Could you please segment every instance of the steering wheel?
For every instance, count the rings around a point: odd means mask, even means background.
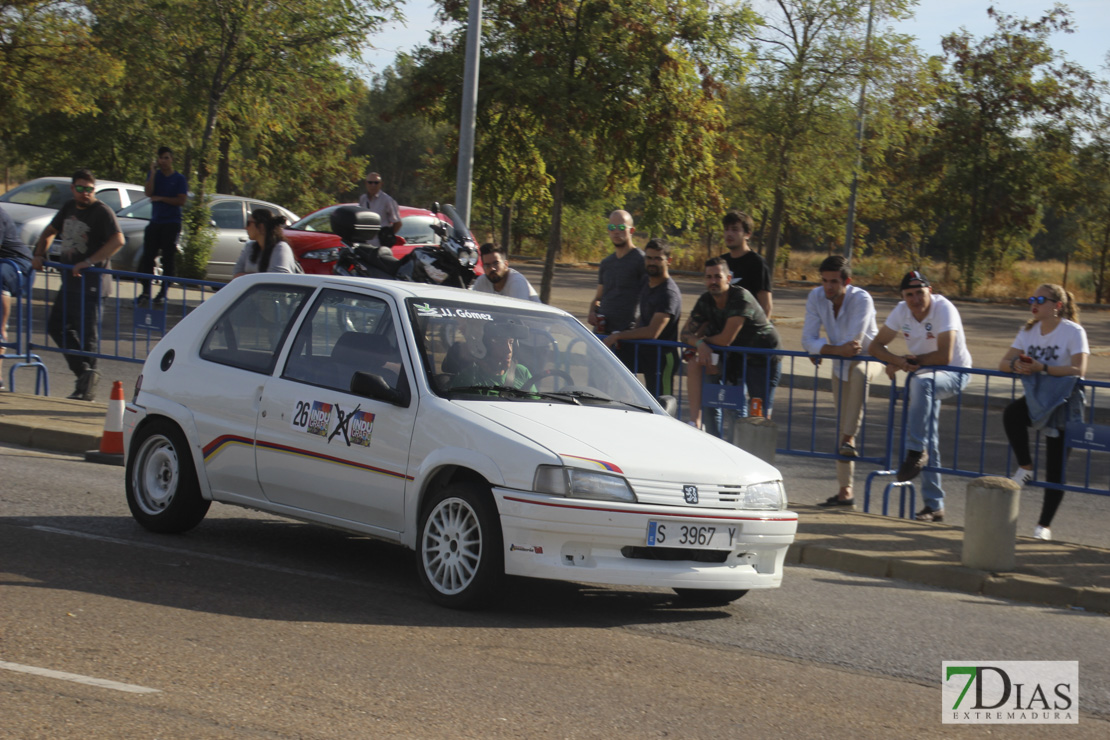
[[[548,378],[553,378],[563,381],[561,384],[556,383],[552,391],[558,391],[567,386],[574,385],[575,381],[570,374],[562,370],[552,368],[545,370],[532,378],[533,386],[538,390],[541,382]]]

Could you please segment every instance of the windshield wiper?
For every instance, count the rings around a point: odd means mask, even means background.
[[[503,397],[554,400],[572,404],[580,405],[579,401],[568,394],[554,393],[520,389],[503,385],[472,385],[459,387],[447,388],[448,395],[463,394],[494,395]]]
[[[621,405],[638,410],[648,412],[653,411],[650,407],[626,401],[615,399],[611,397],[581,390],[558,392],[549,395],[554,395],[571,398],[578,400],[582,400]]]

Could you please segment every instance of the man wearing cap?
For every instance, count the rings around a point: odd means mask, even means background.
[[[906,482],[922,473],[924,509],[916,514],[917,520],[939,522],[944,520],[944,494],[939,473],[922,469],[927,465],[940,467],[938,422],[941,401],[963,390],[969,382],[969,374],[956,371],[934,369],[938,366],[971,367],[972,359],[967,347],[960,315],[954,305],[944,297],[933,295],[928,279],[920,271],[911,271],[904,276],[900,285],[903,301],[896,306],[869,346],[867,353],[886,363],[886,373],[892,378],[899,369],[910,374],[907,385],[909,395],[906,425],[907,431],[906,456],[897,473],[897,481]],[[896,355],[886,348],[899,332],[905,339],[908,355]]]

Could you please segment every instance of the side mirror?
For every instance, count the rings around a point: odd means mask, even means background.
[[[664,395],[657,398],[660,404],[668,415],[678,419],[678,401],[674,396],[668,395]]]
[[[403,407],[408,407],[410,399],[407,391],[407,382],[401,391],[391,388],[380,375],[370,373],[362,371],[357,371],[353,374],[350,384],[350,390],[352,394],[384,402]]]

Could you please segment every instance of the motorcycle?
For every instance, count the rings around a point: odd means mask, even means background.
[[[439,219],[432,227],[439,239],[439,244],[418,246],[402,258],[395,257],[392,250],[394,238],[388,229],[381,229],[379,215],[353,206],[338,207],[330,217],[331,231],[343,241],[333,272],[340,275],[430,283],[467,289],[477,276],[476,269],[479,260],[477,247],[454,207],[448,204],[442,207],[451,224]],[[377,235],[383,246],[374,246],[368,243]],[[432,209],[438,216],[440,209],[438,202]]]

